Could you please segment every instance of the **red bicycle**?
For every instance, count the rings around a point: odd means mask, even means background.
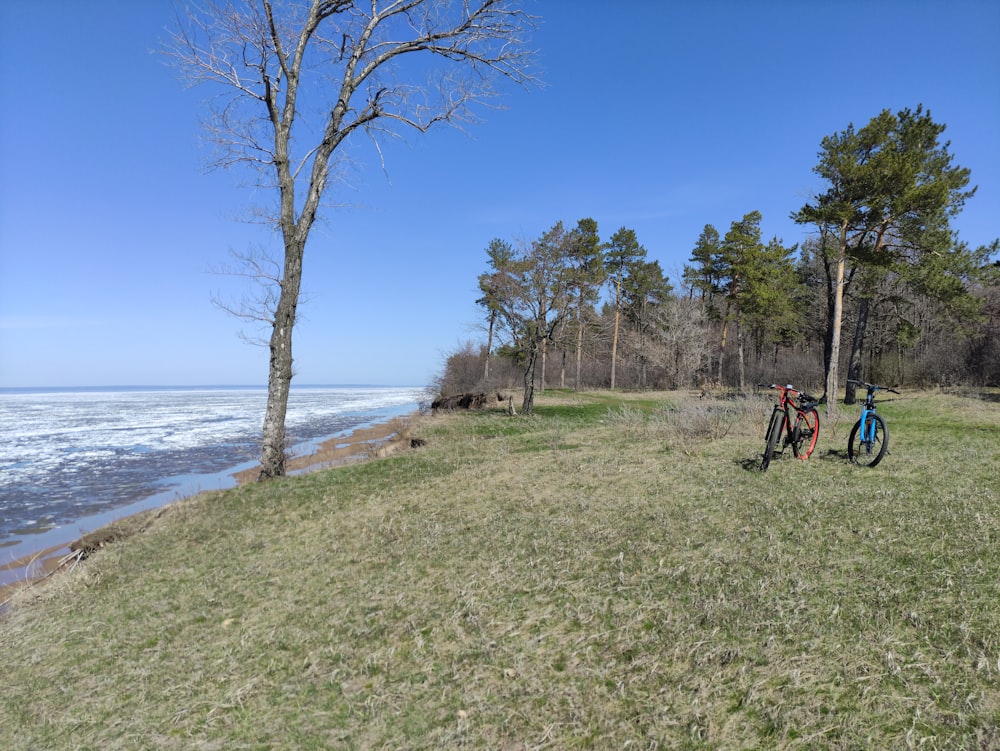
[[[794,456],[802,460],[808,459],[814,449],[819,433],[819,416],[816,407],[818,401],[815,397],[796,389],[792,385],[782,386],[775,384],[758,384],[759,387],[777,389],[779,393],[779,401],[773,408],[766,436],[766,443],[760,466],[760,471],[766,471],[780,441],[782,454],[786,447],[791,446]]]

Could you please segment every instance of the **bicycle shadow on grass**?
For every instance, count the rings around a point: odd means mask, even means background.
[[[828,449],[824,454],[816,454],[810,458],[815,458],[821,461],[833,461],[850,463],[850,461],[848,453],[846,449]]]
[[[815,461],[828,462],[849,463],[849,458],[846,450],[838,449],[828,449],[824,453],[816,452],[805,461]],[[755,455],[738,460],[737,464],[745,471],[760,472],[760,468],[762,457],[760,453]],[[777,455],[771,460],[771,467],[786,460],[801,461],[789,453],[789,456]]]

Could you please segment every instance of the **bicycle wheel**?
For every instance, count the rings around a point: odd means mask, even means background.
[[[778,409],[773,409],[766,435],[766,443],[764,452],[762,456],[760,468],[762,472],[767,470],[779,439],[784,419],[784,413]]]
[[[860,420],[854,426],[849,436],[848,453],[851,462],[860,466],[874,467],[883,459],[888,447],[888,430],[881,416],[875,414],[869,416],[864,431]]]
[[[819,433],[819,418],[817,410],[814,408],[799,414],[792,446],[793,452],[796,457],[803,460],[808,459],[815,447]]]

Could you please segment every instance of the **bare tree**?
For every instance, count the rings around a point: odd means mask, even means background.
[[[680,297],[673,297],[665,304],[657,307],[656,313],[658,318],[654,333],[659,339],[661,360],[657,363],[663,367],[670,388],[681,388],[694,385],[699,372],[708,368],[710,356],[709,337],[709,318],[707,314],[705,300]]]
[[[167,50],[193,82],[210,84],[222,91],[210,116],[210,132],[220,146],[219,166],[249,165],[257,171],[258,185],[276,190],[277,210],[269,218],[280,230],[284,254],[271,323],[267,408],[263,427],[260,480],[281,476],[285,471],[285,418],[292,373],[292,336],[301,287],[304,250],[329,182],[335,158],[355,132],[367,132],[378,146],[381,136],[397,136],[410,129],[423,133],[438,123],[474,121],[471,106],[487,102],[495,92],[492,84],[504,78],[522,85],[530,82],[525,35],[535,22],[512,0],[217,0],[207,0],[189,8]]]

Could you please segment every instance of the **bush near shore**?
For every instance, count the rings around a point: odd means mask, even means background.
[[[854,748],[998,749],[1000,739],[1000,393],[910,393],[879,404],[891,430],[891,455],[875,469],[852,467],[845,456],[854,407],[823,421],[815,454],[806,462],[783,456],[765,473],[756,472],[770,397],[700,399],[683,393],[547,393],[531,418],[507,416],[502,408],[429,417],[419,428],[426,446],[390,458],[204,495],[174,505],[142,533],[102,549],[81,565],[18,597],[0,628],[5,674],[0,686],[0,747],[7,749],[273,749]]]

